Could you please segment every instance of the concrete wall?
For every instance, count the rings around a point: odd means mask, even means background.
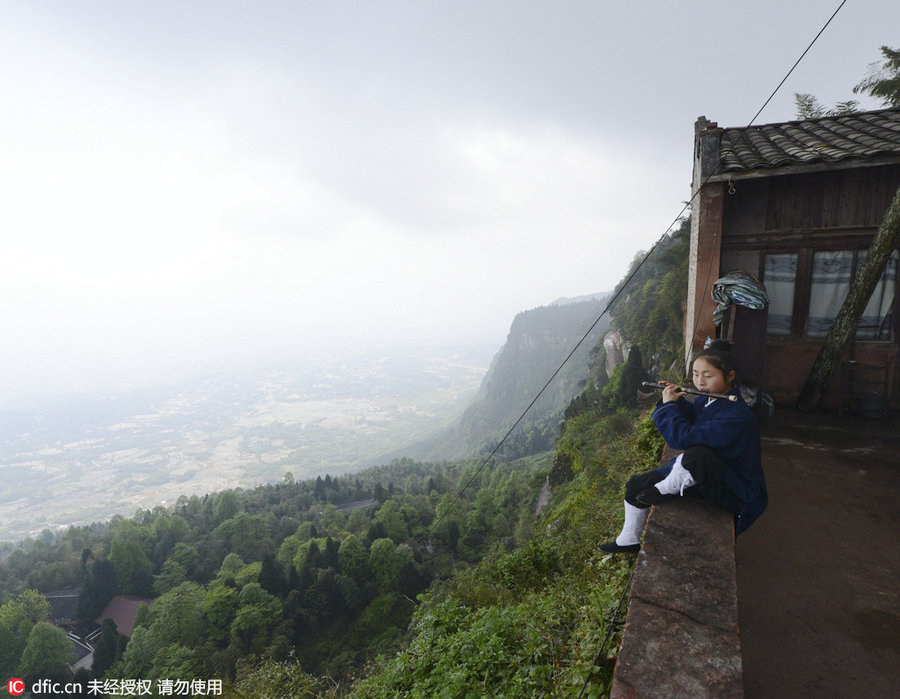
[[[621,649],[618,656],[611,695],[613,699],[637,697],[743,697],[742,663],[739,637],[733,518],[729,513],[709,507],[699,500],[687,497],[653,507],[644,535],[641,551],[638,555]]]

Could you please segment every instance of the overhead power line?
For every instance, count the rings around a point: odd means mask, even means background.
[[[753,117],[747,125],[749,126],[753,124],[786,81],[826,29],[848,0],[842,0],[842,1],[792,66]]]
[[[433,533],[437,526],[455,506],[467,489],[478,477],[538,400],[552,383],[560,372],[602,319],[611,309],[632,280],[643,267],[655,251],[684,215],[710,178],[718,172],[718,167],[707,176],[654,244],[643,256],[638,264],[619,287],[600,314],[549,378],[524,410],[472,475],[459,490],[447,509],[432,524],[428,531],[429,535]],[[747,125],[751,126],[778,92],[796,68],[818,40],[848,0],[842,0],[838,6],[774,89]],[[697,320],[702,309],[703,298],[697,313]],[[707,284],[711,273],[711,267],[707,272]]]
[[[682,218],[704,186],[717,171],[715,168],[703,181],[655,243],[644,255],[610,299],[598,317],[579,340],[528,405],[469,479],[463,484],[442,514],[435,519],[418,542],[420,546],[433,535],[438,525],[455,507],[465,492],[483,471],[527,414],[602,319],[611,309],[624,291],[660,245]],[[747,125],[752,125],[819,38],[847,1],[842,0],[839,5],[762,105]],[[614,624],[634,574],[632,570],[632,575],[627,582],[618,606],[609,624]],[[597,656],[599,658],[606,646],[612,631],[611,626]],[[583,694],[591,679],[588,675],[579,695]],[[707,284],[711,270],[707,271]],[[344,633],[345,638],[350,634],[349,630]]]

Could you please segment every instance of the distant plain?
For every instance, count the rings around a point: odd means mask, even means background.
[[[109,395],[69,397],[45,404],[39,409],[3,410],[0,419],[0,541],[15,541],[75,525],[84,525],[160,505],[172,505],[181,497],[281,480],[289,472],[296,480],[348,473],[379,463],[380,455],[394,453],[447,425],[475,397],[492,355],[486,347],[401,354],[362,354],[300,360],[289,366],[206,376],[182,383]]]

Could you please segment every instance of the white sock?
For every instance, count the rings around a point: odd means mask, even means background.
[[[625,512],[625,518],[622,530],[614,542],[620,546],[626,546],[640,543],[640,537],[650,511],[650,508],[639,508],[632,505],[626,501],[624,504]]]
[[[654,486],[663,495],[683,495],[684,490],[689,487],[695,485],[695,481],[689,472],[682,466],[682,453],[676,459],[668,476]]]

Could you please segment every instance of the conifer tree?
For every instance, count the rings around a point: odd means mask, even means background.
[[[284,596],[285,592],[285,575],[282,567],[273,554],[268,553],[262,558],[261,569],[258,577],[259,583],[264,590],[280,598]]]
[[[95,676],[100,677],[108,670],[117,659],[116,655],[119,647],[119,634],[115,622],[111,619],[105,619],[101,628],[101,633],[94,645],[92,670]]]

